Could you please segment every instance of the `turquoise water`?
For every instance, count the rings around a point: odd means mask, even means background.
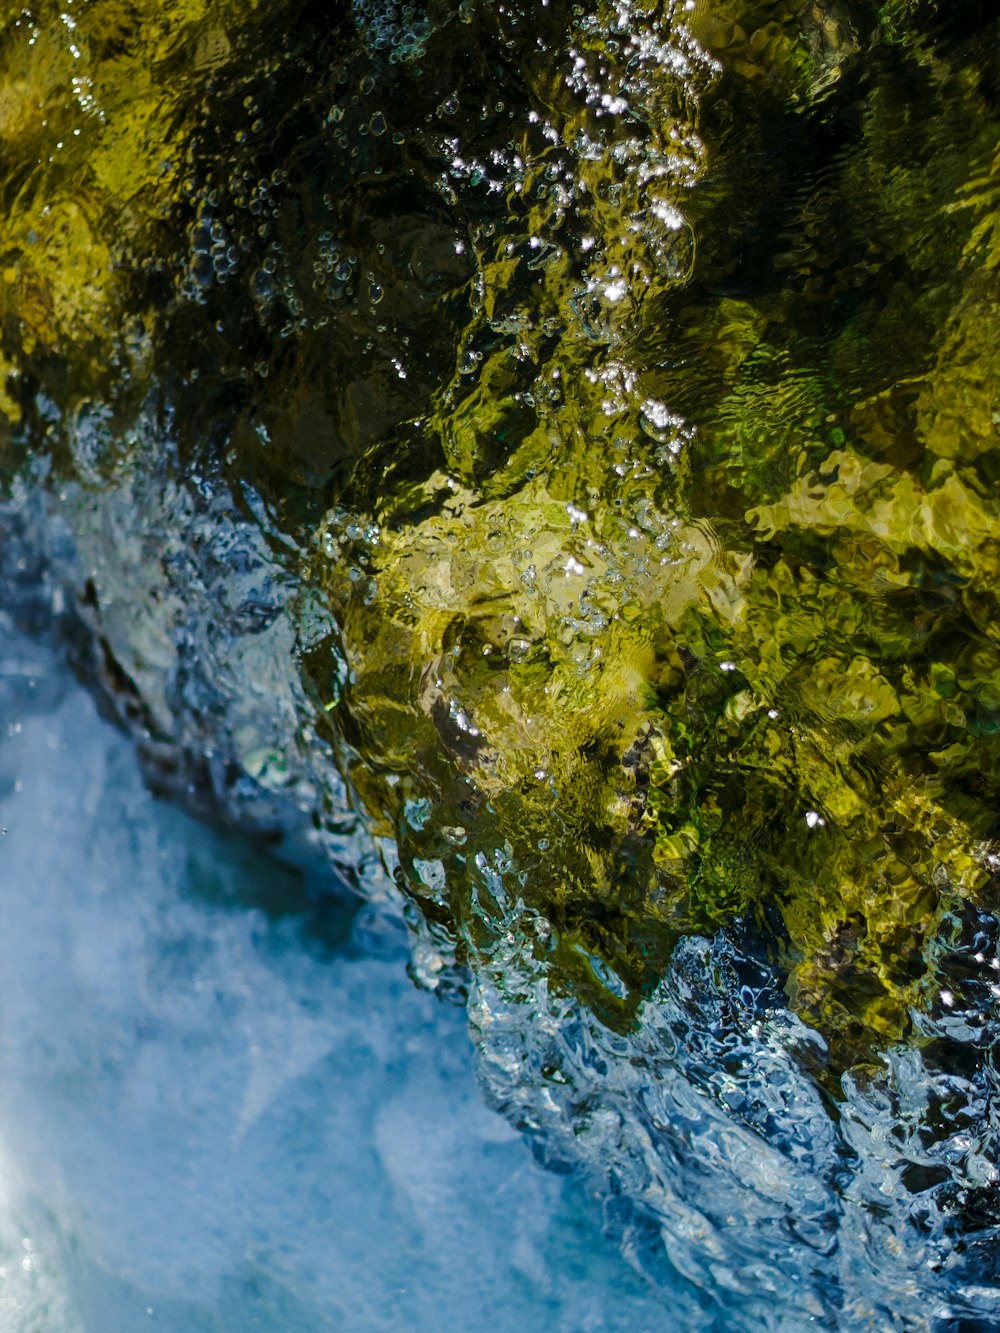
[[[602,1233],[601,1206],[580,1181],[538,1168],[523,1140],[479,1098],[463,1013],[414,988],[406,977],[406,934],[394,906],[311,905],[299,876],[153,798],[143,785],[132,745],[98,716],[91,700],[50,651],[23,638],[0,618],[0,888],[5,927],[0,936],[0,1327],[10,1333],[127,1333],[148,1328],[186,1333],[359,1331],[457,1328],[503,1330],[673,1330],[709,1326],[685,1287],[652,1289]]]

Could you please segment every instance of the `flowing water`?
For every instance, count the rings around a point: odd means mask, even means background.
[[[49,1322],[173,1319],[176,1327],[265,1325],[383,1327],[544,1318],[577,1327],[975,1331],[1000,1324],[997,1088],[1000,474],[1000,28],[982,0],[623,0],[234,5],[40,2],[0,10],[0,591],[10,726],[2,882],[12,923],[4,949],[12,1300],[64,1302]],[[135,743],[139,770],[46,653],[62,656]],[[470,1060],[485,1098],[554,1173],[542,1176],[469,1090]],[[200,832],[145,791],[168,796],[228,833]]]
[[[541,1171],[510,1125],[481,1105],[461,1014],[413,988],[405,976],[406,932],[397,908],[311,902],[302,876],[153,798],[141,778],[132,746],[105,721],[51,650],[16,633],[5,619],[0,664],[0,808],[4,929],[0,950],[0,1325],[8,1333],[271,1330],[275,1333],[458,1327],[510,1330],[660,1329],[702,1326],[693,1294],[682,1284],[654,1294],[601,1233],[600,1211],[579,1183]]]

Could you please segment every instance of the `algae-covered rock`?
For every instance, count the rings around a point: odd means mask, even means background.
[[[903,1035],[935,989],[939,933],[967,902],[992,907],[995,748],[993,599],[997,522],[991,491],[993,280],[971,217],[960,230],[952,202],[996,137],[988,60],[975,67],[972,40],[942,43],[860,6],[824,16],[803,8],[768,19],[786,61],[740,37],[773,75],[759,91],[749,66],[720,49],[716,91],[701,90],[702,174],[693,190],[682,174],[655,177],[683,235],[692,226],[700,254],[692,269],[648,268],[649,240],[637,229],[605,239],[601,215],[588,214],[594,253],[615,250],[630,304],[624,315],[545,326],[566,262],[538,237],[540,285],[523,290],[514,321],[496,318],[497,286],[513,290],[532,261],[519,256],[521,210],[504,220],[508,266],[496,279],[482,260],[476,277],[486,297],[472,318],[501,344],[438,395],[436,410],[366,458],[318,534],[314,567],[340,624],[348,675],[335,703],[360,754],[366,798],[397,834],[410,889],[474,951],[490,948],[490,912],[477,910],[485,862],[508,861],[507,887],[546,916],[553,975],[621,1023],[655,981],[679,932],[712,929],[743,914],[779,913],[791,1003],[835,1042],[835,1067]],[[530,111],[527,121],[571,122],[578,89],[567,74],[562,100]],[[691,21],[706,41],[731,19],[704,6]],[[909,79],[924,91],[910,106],[904,153],[897,104]],[[600,287],[582,271],[564,307],[574,311]],[[751,201],[750,135],[769,187]],[[643,129],[647,157],[680,128]],[[875,74],[863,74],[854,58],[863,36]],[[501,368],[521,392],[500,398]]]
[[[776,911],[792,1003],[845,1047],[838,1062],[903,1033],[934,979],[936,930],[965,900],[990,905],[996,657],[992,624],[996,514],[991,492],[995,459],[992,56],[960,23],[942,37],[915,6],[700,3],[687,15],[638,6],[529,16],[513,9],[357,10],[314,32],[307,14],[122,8],[108,0],[73,15],[10,13],[5,24],[4,409],[19,447],[59,434],[84,478],[129,465],[120,425],[152,391],[177,423],[179,469],[195,456],[260,496],[277,526],[309,553],[301,571],[326,597],[336,630],[302,657],[307,688],[372,817],[399,841],[405,885],[466,951],[485,948],[490,914],[473,912],[481,858],[508,857],[520,892],[552,923],[552,973],[621,1023],[652,986],[679,934]],[[297,86],[308,42],[310,81]]]

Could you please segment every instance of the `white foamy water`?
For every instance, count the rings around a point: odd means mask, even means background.
[[[48,651],[22,639],[0,615],[0,1101],[0,1328],[6,1333],[131,1333],[135,1330],[301,1333],[460,1328],[475,1330],[672,1330],[706,1327],[684,1295],[650,1291],[601,1232],[599,1208],[578,1183],[543,1172],[508,1125],[481,1105],[463,1015],[413,988],[405,974],[406,947],[400,923],[385,911],[355,919],[310,911],[294,875],[149,796],[129,743],[98,717],[89,698]]]

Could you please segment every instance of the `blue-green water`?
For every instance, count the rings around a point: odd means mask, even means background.
[[[48,650],[20,637],[0,618],[0,891],[5,925],[0,937],[0,1327],[7,1333],[131,1333],[135,1330],[302,1333],[455,1328],[502,1330],[668,1330],[707,1326],[685,1289],[650,1289],[603,1234],[601,1208],[579,1181],[544,1172],[506,1121],[484,1108],[474,1079],[463,1013],[414,988],[407,979],[405,934],[395,908],[310,907],[297,876],[153,798],[143,785],[131,744],[97,716],[92,701]]]
[[[1000,1051],[998,513],[997,22],[981,1],[839,0],[801,7],[754,0],[540,6],[515,0],[427,7],[360,0],[337,19],[310,6],[92,4],[11,9],[0,47],[0,254],[0,609],[62,628],[81,673],[133,736],[156,787],[309,865],[319,892],[350,881],[370,905],[311,904],[304,877],[155,805],[132,759],[52,661],[0,623],[7,734],[0,886],[7,895],[0,959],[0,1109],[7,1134],[7,1312],[17,1329],[173,1327],[707,1327],[695,1288],[729,1333],[865,1328],[972,1333],[999,1326]],[[465,1003],[485,1103],[472,1091],[465,1020],[409,989],[404,970]],[[504,1123],[569,1178],[540,1176]]]

